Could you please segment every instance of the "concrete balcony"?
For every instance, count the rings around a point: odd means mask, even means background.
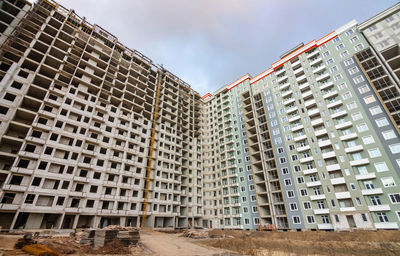
[[[362,145],[358,145],[356,146],[345,148],[345,152],[348,153],[358,152],[363,150],[363,146]]]
[[[309,63],[311,66],[314,66],[320,63],[321,61],[322,63],[322,59],[323,58],[319,57]]]
[[[333,102],[332,102],[328,104],[327,103],[327,108],[332,108],[337,107],[341,105],[342,105],[342,100],[337,100]]]
[[[338,95],[338,91],[337,90],[333,90],[333,91],[327,93],[323,95],[324,100],[325,99],[328,99]]]
[[[313,109],[309,111],[308,112],[308,116],[311,117],[315,116],[320,114],[320,110],[318,109]]]
[[[301,64],[300,61],[301,60],[298,60],[292,63],[291,64],[292,68],[296,67]]]
[[[318,215],[321,214],[329,214],[330,210],[329,212],[329,209],[315,209],[314,212],[314,214]]]
[[[336,171],[341,169],[340,165],[338,164],[333,164],[331,165],[327,165],[326,168],[328,172],[332,171]]]
[[[313,100],[305,101],[304,103],[306,108],[308,108],[310,106],[316,105],[316,103],[315,99],[311,99]]]
[[[395,222],[386,222],[384,223],[374,223],[374,224],[377,230],[378,229],[397,229],[395,230],[399,229],[399,227],[397,223]]]
[[[305,163],[313,161],[315,159],[312,157],[307,157],[305,158],[300,158],[300,163]]]
[[[327,159],[336,157],[336,155],[335,151],[329,151],[331,152],[322,153],[322,155],[323,159]]]
[[[290,90],[282,94],[283,99],[284,98],[291,95],[292,94],[292,90]]]
[[[354,207],[341,207],[340,210],[342,212],[347,212],[356,211],[356,208]]]
[[[345,129],[351,127],[353,125],[351,121],[346,121],[346,122],[335,125],[335,128],[339,130],[341,129]]]
[[[326,196],[323,194],[319,195],[312,195],[310,196],[310,200],[314,201],[317,200],[321,200],[326,199]]]
[[[369,159],[367,158],[363,158],[365,159],[362,159],[350,161],[350,165],[352,166],[356,166],[365,165],[369,164]]]
[[[391,210],[389,205],[370,205],[372,206],[368,206],[369,211],[374,212],[386,211],[390,211]]]
[[[319,171],[315,168],[311,168],[313,169],[309,169],[303,170],[303,174],[306,175],[317,173]]]
[[[296,126],[292,128],[291,129],[292,132],[295,132],[300,130],[304,128],[304,126],[303,125],[300,125]]]
[[[374,179],[376,178],[376,174],[374,173],[368,173],[366,174],[362,174],[356,175],[356,180],[365,180]]]
[[[298,107],[294,106],[296,107],[292,107],[290,108],[285,112],[288,114],[290,114],[298,110]]]
[[[335,84],[331,81],[328,82],[323,84],[319,87],[321,91],[322,90],[323,90],[331,87]]]
[[[376,188],[372,189],[364,189],[361,191],[362,195],[375,195],[382,194],[383,192],[382,188]]]
[[[314,69],[313,70],[313,74],[317,74],[323,72],[326,68],[327,67],[323,64],[318,67]]]
[[[340,140],[345,141],[354,139],[358,137],[357,133],[352,133],[348,134],[340,136]]]
[[[285,75],[284,76],[278,79],[277,82],[280,83],[288,79],[288,77],[289,76]]]
[[[318,224],[317,226],[319,230],[333,230],[334,228],[332,224]]]
[[[305,99],[313,95],[312,91],[311,90],[304,93],[301,95],[303,99]]]
[[[328,139],[323,141],[318,142],[318,146],[322,148],[328,146],[332,145],[332,144],[331,140]]]
[[[318,50],[314,50],[314,51],[306,56],[307,59],[311,59],[312,58],[315,56],[319,55],[319,51]]]
[[[302,72],[303,72],[303,68],[301,67],[299,68],[295,70],[294,71],[295,76],[296,75]]]
[[[279,87],[281,89],[279,90],[284,90],[290,86],[290,82],[289,84],[288,82],[284,84]]]
[[[313,182],[307,182],[306,185],[308,187],[312,187],[321,186],[321,181],[315,181]]]
[[[299,86],[299,89],[302,91],[306,89],[309,89],[310,87],[309,83],[307,82]]]
[[[289,99],[285,101],[284,102],[285,107],[286,106],[296,101],[294,100],[296,99]]]
[[[297,150],[297,152],[302,152],[306,151],[310,149],[310,146],[309,145],[305,145],[307,146],[299,147],[295,150]]]
[[[286,71],[283,67],[281,70],[280,70],[275,73],[277,77],[278,76],[282,74]]]
[[[296,121],[300,120],[300,116],[298,115],[295,116],[289,119],[289,122],[292,123]]]
[[[317,126],[318,125],[323,124],[323,122],[322,118],[321,118],[311,121],[311,125],[313,126]]]
[[[308,137],[306,135],[302,135],[300,136],[294,137],[294,141],[297,142],[305,139]]]
[[[324,73],[326,74],[323,74],[317,77],[316,80],[317,82],[322,81],[329,78],[330,76],[330,74],[328,73]]]
[[[332,114],[331,113],[331,118],[339,118],[347,115],[347,111],[346,110],[342,110],[337,112],[336,112]]]
[[[319,130],[318,130],[314,132],[315,136],[317,137],[327,134],[327,130],[324,128]]]
[[[296,82],[299,83],[305,81],[307,81],[307,79],[306,75],[302,75],[296,78]]]
[[[345,178],[343,177],[337,177],[339,178],[334,178],[330,179],[332,185],[346,184],[345,183]]]

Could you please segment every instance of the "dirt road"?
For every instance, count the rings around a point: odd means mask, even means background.
[[[195,243],[195,240],[190,238],[180,237],[181,234],[167,234],[159,232],[146,230],[140,232],[141,242],[146,248],[153,252],[149,255],[160,256],[231,256],[238,255],[225,250],[209,247]]]

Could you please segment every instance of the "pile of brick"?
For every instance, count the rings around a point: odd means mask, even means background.
[[[140,237],[138,229],[134,228],[127,229],[123,228],[119,229],[115,228],[107,228],[109,229],[91,230],[86,230],[82,233],[80,241],[81,244],[90,244],[94,246],[94,248],[98,248],[103,246],[115,240],[117,240],[126,247],[132,245],[136,245],[139,241]]]

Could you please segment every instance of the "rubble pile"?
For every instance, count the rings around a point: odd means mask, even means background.
[[[208,238],[208,233],[207,231],[191,230],[185,230],[182,234],[181,236],[195,239],[199,239]]]

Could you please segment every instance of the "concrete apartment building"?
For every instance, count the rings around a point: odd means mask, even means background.
[[[186,228],[196,226],[219,228],[253,229],[260,225],[272,225],[279,229],[318,230],[379,229],[400,229],[400,122],[398,54],[400,25],[399,3],[359,25],[353,21],[317,40],[301,44],[287,52],[266,71],[254,77],[247,74],[230,84],[202,97],[183,81],[139,52],[122,45],[115,36],[53,1],[39,0],[33,5],[23,0],[7,0],[0,3],[0,224],[5,229],[19,229],[101,227],[109,225]]]

